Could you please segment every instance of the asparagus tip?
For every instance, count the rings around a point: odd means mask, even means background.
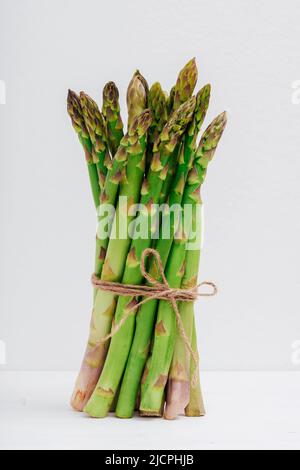
[[[176,109],[189,98],[192,94],[195,88],[198,77],[198,72],[195,58],[192,58],[183,68],[179,73],[175,88],[174,105],[174,109]]]
[[[152,115],[151,110],[147,108],[146,110],[145,110],[140,114],[136,117],[134,119],[131,126],[130,127],[129,133],[133,135],[136,131],[140,136],[145,134],[151,124],[152,120]]]
[[[110,81],[104,86],[103,91],[103,101],[106,101],[110,103],[115,103],[119,98],[119,93],[118,89],[116,85],[113,81]]]

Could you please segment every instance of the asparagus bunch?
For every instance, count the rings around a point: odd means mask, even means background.
[[[168,96],[157,81],[150,88],[139,70],[134,73],[127,90],[127,105],[128,109],[127,132],[124,136],[119,101],[119,92],[114,82],[107,83],[103,90],[101,112],[95,101],[82,91],[79,96],[69,90],[68,111],[74,128],[83,147],[87,163],[94,203],[97,209],[98,227],[96,240],[95,275],[103,282],[140,286],[145,281],[141,272],[141,259],[145,248],[154,247],[159,255],[170,287],[188,289],[196,285],[200,256],[199,238],[197,234],[201,213],[200,187],[204,181],[208,162],[212,159],[227,120],[224,113],[214,120],[204,133],[197,147],[197,139],[206,114],[210,97],[210,85],[206,85],[193,97],[198,75],[196,63],[192,58],[180,72],[175,85]],[[178,328],[172,304],[166,300],[137,298],[135,294],[119,296],[114,292],[99,289],[95,291],[88,343],[73,393],[71,402],[74,409],[85,412],[92,417],[105,417],[111,409],[116,409],[116,415],[123,418],[132,417],[140,396],[139,410],[141,415],[162,416],[171,419],[184,412],[188,416],[199,416],[205,414],[199,380],[195,383],[197,347],[193,302],[179,302],[179,309],[186,340]],[[161,275],[154,260],[149,260],[148,267],[149,275],[161,282]],[[190,212],[183,210],[188,204]],[[187,348],[186,339],[191,343]],[[140,308],[135,308],[141,302]]]
[[[162,216],[164,222],[171,214],[170,225],[170,232],[166,238],[161,237],[157,242],[156,248],[161,258],[163,265],[165,268],[172,245],[175,229],[176,215],[168,210],[169,207],[173,207],[181,204],[186,178],[188,173],[195,148],[197,135],[199,132],[207,110],[210,96],[210,86],[206,85],[197,95],[195,109],[192,121],[189,125],[185,136],[175,178],[168,199],[168,204],[166,212]],[[120,417],[132,417],[140,381],[147,357],[144,352],[149,344],[151,339],[153,324],[157,310],[158,300],[152,300],[142,306],[137,316],[136,331],[130,353],[125,373],[123,380],[116,413]],[[156,265],[153,261],[149,269],[150,275],[157,277]]]
[[[161,137],[155,142],[154,153],[151,165],[142,187],[140,203],[146,208],[140,214],[140,226],[147,226],[148,232],[146,237],[142,239],[134,236],[127,258],[122,283],[127,284],[140,284],[142,280],[140,265],[141,258],[143,251],[151,245],[151,205],[159,202],[162,186],[165,178],[168,161],[174,157],[174,150],[181,135],[192,116],[196,101],[192,98],[182,105],[164,128]],[[134,330],[134,315],[126,323],[123,329],[113,337],[107,358],[97,386],[85,410],[91,415],[99,417],[106,416],[114,399],[128,356]],[[131,307],[135,300],[133,296],[119,297],[115,313],[115,320],[118,324],[127,309]]]

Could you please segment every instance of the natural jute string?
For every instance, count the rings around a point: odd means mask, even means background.
[[[209,297],[217,294],[217,286],[212,282],[205,281],[190,289],[183,289],[171,288],[166,278],[161,258],[158,252],[154,249],[149,248],[144,250],[141,257],[141,263],[140,267],[142,276],[151,285],[137,285],[125,284],[101,280],[97,278],[95,274],[91,277],[94,288],[113,293],[120,296],[144,297],[144,299],[132,306],[124,315],[120,322],[113,326],[111,333],[100,339],[99,343],[103,343],[112,338],[121,328],[129,317],[135,311],[144,304],[152,299],[165,300],[170,302],[174,311],[179,332],[187,349],[190,353],[196,366],[191,385],[196,386],[199,361],[197,352],[193,351],[190,341],[185,331],[177,303],[178,301],[189,302],[195,302],[198,297]],[[153,256],[161,276],[162,282],[154,278],[147,272],[145,264],[149,255]],[[209,286],[213,288],[212,292],[200,292],[199,289],[203,286]]]

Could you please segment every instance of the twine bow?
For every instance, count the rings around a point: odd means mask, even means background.
[[[190,302],[195,302],[198,297],[210,297],[217,294],[217,286],[212,282],[205,281],[190,289],[171,288],[166,278],[161,258],[159,254],[155,249],[150,248],[143,251],[140,265],[141,273],[144,278],[150,285],[135,285],[106,281],[99,279],[93,273],[92,282],[94,288],[113,293],[119,296],[143,297],[142,301],[138,302],[128,309],[120,321],[112,327],[112,332],[100,339],[98,343],[104,343],[113,337],[122,327],[128,318],[145,303],[153,299],[169,301],[175,314],[178,329],[183,341],[195,364],[195,370],[192,379],[192,385],[196,386],[199,361],[197,352],[193,351],[190,341],[185,331],[178,306],[177,301]],[[147,272],[146,265],[146,259],[151,255],[154,257],[162,282],[152,276]],[[213,287],[211,292],[200,292],[200,287],[207,286]]]

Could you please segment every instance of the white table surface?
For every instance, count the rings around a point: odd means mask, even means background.
[[[0,372],[0,449],[105,449],[109,450],[134,449],[168,449],[172,450],[189,449],[300,449],[300,372],[207,372],[202,374],[202,381],[207,409],[207,416],[203,418],[191,418],[181,417],[175,421],[168,421],[161,419],[136,417],[130,420],[119,420],[112,415],[105,419],[96,420],[71,410],[68,405],[69,397],[76,374],[72,372]]]

